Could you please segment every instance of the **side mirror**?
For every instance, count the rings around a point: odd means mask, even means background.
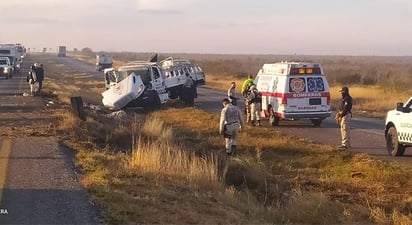
[[[399,111],[403,112],[404,108],[403,103],[402,102],[398,102],[396,108],[397,111]]]

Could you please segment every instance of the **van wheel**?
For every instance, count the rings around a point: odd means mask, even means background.
[[[174,90],[169,90],[168,93],[169,98],[172,99],[176,99],[180,96],[179,95],[178,91]]]
[[[149,93],[148,91],[150,101],[149,102],[148,106],[147,106],[149,110],[155,110],[160,109],[161,105],[161,101],[156,91],[150,91]]]
[[[269,119],[269,123],[273,126],[277,126],[279,125],[279,121],[280,121],[279,117],[275,116],[274,112],[271,110],[270,112]]]
[[[395,156],[401,156],[403,155],[405,150],[405,146],[399,144],[398,140],[397,131],[395,127],[390,127],[387,133],[385,138],[386,140],[386,147],[390,155]]]
[[[322,122],[322,120],[318,119],[312,119],[311,121],[314,126],[316,127],[320,127],[320,126]]]

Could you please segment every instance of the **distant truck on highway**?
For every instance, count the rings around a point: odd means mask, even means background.
[[[21,65],[23,61],[24,56],[22,50],[23,50],[21,45],[19,44],[1,44],[0,47],[0,57],[8,57],[11,65],[13,68],[13,73],[19,72]]]
[[[59,46],[58,49],[58,57],[66,57],[66,46]]]
[[[386,146],[388,151],[390,155],[395,156],[400,156],[404,155],[405,148],[412,146],[412,98],[411,96],[405,104],[401,102],[397,103],[396,109],[388,111],[387,113],[385,125],[385,132]]]
[[[110,55],[103,53],[99,54],[96,54],[96,71],[103,71],[104,69],[113,67],[113,57]]]

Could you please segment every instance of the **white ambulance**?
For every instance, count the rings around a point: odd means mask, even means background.
[[[257,74],[254,82],[259,90],[262,94],[262,110],[265,117],[269,117],[269,121],[272,126],[277,126],[282,118],[291,120],[302,119],[310,119],[314,126],[319,126],[323,120],[331,115],[329,86],[325,75],[321,66],[315,63],[299,62],[289,62],[285,61],[276,63],[264,64]]]

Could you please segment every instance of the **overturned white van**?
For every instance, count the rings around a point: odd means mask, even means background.
[[[320,126],[322,121],[331,115],[329,86],[325,75],[321,66],[315,63],[299,62],[277,62],[279,63],[264,64],[257,74],[254,82],[259,90],[262,94],[262,109],[265,117],[269,117],[270,125],[277,126],[281,119],[309,119],[316,126]]]

